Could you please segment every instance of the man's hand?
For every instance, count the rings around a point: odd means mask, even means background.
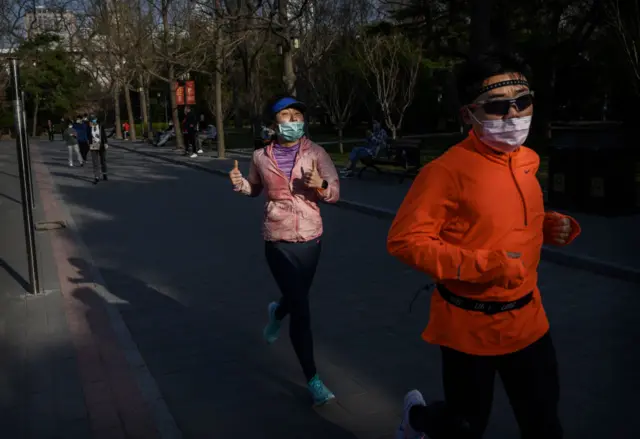
[[[234,168],[229,172],[229,176],[232,183],[234,187],[234,189],[238,190],[242,185],[243,181],[243,177],[238,167],[238,161],[234,159]]]
[[[306,172],[302,168],[303,177],[305,186],[309,188],[320,189],[322,188],[323,180],[319,173],[317,169],[317,164],[316,160],[313,160],[311,170]]]
[[[545,221],[545,233],[551,243],[558,245],[565,245],[571,235],[572,231],[571,223],[569,219],[561,216],[554,216]]]
[[[506,257],[503,263],[503,272],[496,280],[496,284],[506,289],[514,289],[522,285],[526,276],[526,269],[520,258],[520,253],[510,252],[505,252]]]

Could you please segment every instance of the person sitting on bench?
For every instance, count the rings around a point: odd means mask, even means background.
[[[353,148],[349,156],[349,160],[346,167],[342,172],[342,177],[349,177],[353,176],[357,166],[358,161],[364,158],[371,157],[375,157],[379,154],[380,148],[387,148],[387,140],[388,136],[386,132],[379,122],[374,120],[373,123],[373,131],[367,131],[367,145]]]

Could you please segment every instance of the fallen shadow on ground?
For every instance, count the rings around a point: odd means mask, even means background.
[[[356,435],[337,424],[328,421],[321,413],[324,408],[312,409],[306,389],[258,364],[253,364],[241,345],[225,343],[223,337],[216,333],[207,310],[188,309],[177,301],[121,271],[100,266],[99,271],[108,284],[108,291],[116,297],[116,306],[121,314],[134,313],[149,313],[151,318],[141,324],[148,329],[134,327],[129,330],[138,335],[135,339],[144,358],[153,360],[146,362],[161,391],[170,389],[162,395],[185,437],[226,437],[348,439],[357,439]],[[93,310],[106,305],[104,298],[91,288],[81,287],[73,291],[72,296],[86,305],[88,319],[91,324]],[[95,283],[94,268],[82,258],[70,258],[69,263],[78,271],[78,276],[69,280],[77,284]],[[215,322],[218,327],[233,327],[235,316],[230,315],[227,320]],[[252,335],[235,333],[234,337],[241,340]],[[167,339],[173,339],[167,349]],[[163,357],[168,363],[157,361]],[[198,335],[194,338],[187,336],[194,333]],[[332,410],[328,405],[324,410]]]

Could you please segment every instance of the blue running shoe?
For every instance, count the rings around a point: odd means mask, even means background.
[[[310,392],[314,402],[314,406],[319,406],[323,405],[333,399],[335,399],[335,395],[329,390],[319,378],[317,374],[310,380],[308,384],[308,388]]]
[[[276,311],[279,306],[278,302],[271,302],[268,306],[268,310],[269,322],[265,327],[263,331],[263,335],[265,340],[268,344],[271,344],[277,340],[279,336],[279,332],[281,327],[281,321],[277,320],[275,314]]]

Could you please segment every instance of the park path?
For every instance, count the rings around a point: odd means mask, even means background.
[[[183,438],[391,438],[399,416],[402,395],[413,386],[422,389],[428,398],[441,398],[438,349],[419,340],[428,314],[428,297],[420,297],[409,314],[407,308],[413,294],[427,279],[387,256],[384,242],[390,220],[332,206],[323,206],[326,229],[322,259],[311,295],[319,371],[338,396],[338,403],[314,410],[310,407],[300,370],[286,338],[269,347],[261,339],[266,303],[278,294],[264,261],[260,234],[261,202],[232,193],[226,180],[212,174],[116,148],[109,149],[110,181],[92,185],[89,169],[68,168],[62,143],[40,145],[40,153],[77,235],[92,257],[76,256],[67,259],[92,306],[118,312],[134,344],[119,347],[130,355],[135,348],[140,358],[149,376],[135,376],[159,433],[169,438],[165,423],[173,420]],[[561,365],[562,411],[568,438],[601,437],[624,439],[640,436],[640,420],[635,414],[639,354],[635,346],[640,330],[635,321],[638,285],[543,261],[540,267],[540,284],[552,326]],[[517,436],[517,430],[500,384],[487,438],[510,439]],[[157,402],[165,403],[171,418],[158,418]],[[159,393],[145,392],[151,384]]]

